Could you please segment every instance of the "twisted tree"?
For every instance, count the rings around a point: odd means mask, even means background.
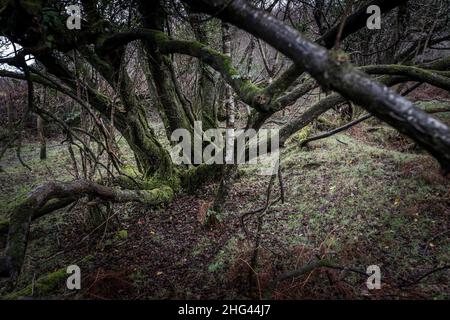
[[[437,160],[446,175],[450,170],[450,129],[435,117],[421,110],[390,87],[410,81],[426,83],[446,90],[450,89],[450,57],[430,62],[415,58],[431,45],[438,45],[450,38],[447,21],[441,21],[427,34],[417,37],[406,44],[399,44],[397,35],[392,41],[398,55],[390,60],[390,64],[380,64],[374,61],[364,67],[364,58],[352,58],[342,50],[354,50],[345,41],[366,33],[367,7],[376,4],[388,19],[395,17],[405,24],[405,0],[377,0],[356,2],[349,13],[342,12],[327,1],[311,1],[318,30],[316,40],[302,33],[301,16],[295,16],[297,3],[289,1],[249,1],[243,0],[103,1],[79,0],[82,16],[81,29],[67,29],[65,6],[74,3],[62,0],[0,0],[0,29],[9,46],[15,46],[13,54],[0,58],[0,62],[17,69],[0,69],[0,76],[24,80],[28,86],[28,109],[45,120],[57,123],[72,142],[82,144],[89,132],[71,126],[35,103],[34,85],[41,85],[59,92],[73,100],[90,117],[100,133],[98,137],[92,136],[102,144],[114,166],[108,173],[110,179],[95,182],[82,179],[67,183],[52,183],[37,188],[12,212],[10,222],[0,232],[8,233],[6,250],[0,261],[0,275],[18,277],[26,250],[30,222],[42,215],[67,205],[84,196],[98,197],[110,201],[136,201],[151,205],[171,202],[174,193],[191,190],[210,181],[220,181],[219,198],[214,210],[223,210],[223,201],[235,178],[236,165],[178,165],[173,162],[169,151],[150,125],[148,115],[151,108],[158,111],[167,138],[180,127],[194,134],[194,122],[202,121],[204,130],[217,128],[224,119],[228,127],[234,126],[234,101],[251,108],[244,127],[259,130],[278,112],[290,106],[318,87],[334,93],[312,104],[302,107],[302,112],[280,128],[281,145],[292,135],[332,108],[349,101],[353,102],[408,136]],[[253,79],[229,54],[230,24],[245,31],[253,37],[263,41],[290,59],[290,67],[270,67],[264,52],[268,81]],[[104,127],[110,127],[126,141],[134,155],[135,174],[115,157],[110,132]],[[211,35],[223,30],[226,44],[224,51]],[[241,62],[251,58],[254,42],[246,52]],[[196,75],[191,85],[183,83],[190,72]],[[220,118],[219,108],[226,108],[225,119]],[[330,9],[335,21],[328,21],[326,14]],[[334,46],[340,42],[347,45],[338,50]],[[35,61],[32,65],[26,61],[31,55]],[[219,19],[226,23],[223,27],[215,22]]]

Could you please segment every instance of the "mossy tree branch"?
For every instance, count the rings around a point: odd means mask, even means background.
[[[172,39],[164,33],[160,31],[142,28],[139,28],[128,32],[115,34],[105,40],[98,49],[100,51],[107,51],[135,40],[147,40],[155,43],[162,54],[170,54],[175,53],[192,56],[207,64],[220,73],[225,80],[234,90],[239,96],[241,100],[258,110],[263,112],[267,111],[267,98],[262,95],[262,89],[255,85],[249,80],[242,77],[236,69],[232,65],[230,57],[210,48],[206,45],[197,41],[176,40]]]
[[[446,72],[438,71],[436,70],[424,69],[420,67],[403,65],[373,65],[369,66],[364,66],[357,69],[361,70],[369,74],[390,75],[404,76],[411,80],[416,81],[425,82],[437,87],[445,90],[450,91],[450,78],[446,76]]]

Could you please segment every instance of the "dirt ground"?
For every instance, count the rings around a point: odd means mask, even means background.
[[[257,265],[251,269],[258,215],[250,215],[246,221],[247,235],[243,230],[240,219],[243,214],[264,205],[269,177],[257,175],[257,166],[244,166],[221,217],[221,223],[212,230],[203,226],[207,207],[214,198],[214,185],[207,186],[191,195],[181,194],[168,206],[152,209],[133,204],[104,206],[106,221],[93,227],[84,202],[55,212],[39,220],[32,225],[25,266],[17,287],[26,288],[14,297],[30,296],[39,297],[98,299],[224,299],[253,298],[296,299],[406,299],[450,299],[450,180],[441,176],[437,163],[393,130],[377,123],[364,123],[344,133],[312,143],[307,149],[300,149],[296,137],[290,140],[281,156],[282,175],[285,192],[285,203],[275,203],[262,217]],[[13,207],[35,186],[46,181],[72,179],[66,148],[53,141],[49,148],[48,161],[38,160],[38,146],[34,143],[25,144],[22,151],[25,162],[34,170],[30,172],[19,164],[13,153],[7,155],[2,164],[4,172],[0,173],[0,218],[6,218]],[[65,289],[65,273],[59,273],[50,279],[45,276],[66,268],[69,264],[79,264],[82,274],[82,289],[74,293]],[[298,277],[275,283],[275,277],[301,267],[318,259],[327,259],[339,268],[317,268]],[[380,290],[367,290],[365,270],[370,265],[379,265],[382,277]],[[274,183],[272,200],[280,194],[279,185]],[[45,279],[47,286],[38,286],[40,279]]]

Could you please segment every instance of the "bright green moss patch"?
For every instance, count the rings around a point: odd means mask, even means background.
[[[116,233],[118,234],[116,234],[119,239],[124,240],[128,237],[128,231],[126,230],[121,230]]]
[[[2,299],[9,300],[15,300],[20,298],[33,296],[34,297],[47,297],[64,287],[68,275],[65,268],[56,271],[48,274],[39,278],[33,283],[30,284],[24,288],[5,295]]]

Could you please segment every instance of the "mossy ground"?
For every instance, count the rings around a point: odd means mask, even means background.
[[[416,284],[408,283],[430,270],[450,264],[450,181],[439,174],[439,166],[427,155],[409,146],[407,140],[379,123],[368,122],[342,134],[312,143],[308,149],[299,149],[297,139],[292,139],[282,153],[282,170],[287,202],[276,204],[264,215],[259,263],[255,271],[249,268],[253,245],[253,237],[247,238],[240,225],[240,217],[244,212],[263,206],[269,177],[257,175],[258,167],[244,166],[240,171],[240,179],[229,198],[223,224],[214,230],[204,229],[202,222],[204,209],[213,198],[213,186],[207,186],[193,195],[178,195],[172,204],[151,210],[135,204],[114,205],[106,212],[107,222],[97,228],[90,226],[83,201],[70,211],[63,209],[33,223],[25,266],[18,287],[23,288],[39,277],[77,262],[82,264],[83,283],[81,292],[71,293],[64,289],[64,284],[45,294],[65,298],[208,298],[260,298],[272,279],[283,272],[298,268],[319,257],[330,259],[339,265],[353,268],[364,272],[369,265],[379,265],[382,273],[382,290],[370,291],[365,287],[366,278],[355,273],[321,269],[294,280],[280,283],[270,295],[274,298],[425,298],[449,299],[449,270],[434,273]],[[2,165],[6,172],[0,173],[2,217],[6,217],[10,208],[36,184],[54,179],[72,179],[65,168],[70,164],[64,149],[50,148],[47,162],[38,161],[38,147],[32,144],[23,148],[24,158],[33,169],[31,174],[11,157]],[[249,294],[248,285],[249,273],[257,273],[257,285]],[[255,219],[249,219],[247,223],[250,235],[255,233]],[[87,254],[93,257],[88,263],[80,262]],[[278,193],[278,185],[274,184],[274,198]]]
[[[440,175],[438,166],[428,155],[394,151],[371,145],[347,134],[342,134],[320,141],[312,143],[310,149],[299,151],[295,145],[289,146],[284,152],[282,163],[287,202],[277,205],[266,216],[263,228],[268,247],[277,238],[275,247],[282,252],[286,249],[291,252],[300,251],[297,257],[293,256],[290,269],[294,269],[305,262],[305,255],[309,259],[315,255],[335,259],[337,264],[365,271],[367,266],[374,264],[381,266],[386,284],[377,294],[384,297],[396,296],[449,298],[449,273],[444,271],[407,292],[397,289],[404,278],[413,279],[419,274],[437,267],[448,265],[450,257],[450,243],[448,235],[450,206],[449,181]],[[315,278],[321,278],[321,272],[316,272],[301,285],[301,291],[297,286],[301,281],[289,289],[283,288],[278,293],[280,298],[317,297]],[[360,279],[350,285],[344,286],[347,297],[357,297],[367,293],[364,287],[365,279]],[[336,292],[335,286],[327,285],[328,293],[322,293],[319,297],[343,297],[343,292]],[[255,177],[251,171],[241,183],[241,188],[250,187]],[[253,199],[261,202],[264,192]],[[284,259],[281,268],[289,268]],[[390,128],[382,127],[382,131],[390,132]],[[327,283],[325,276],[321,281]]]

